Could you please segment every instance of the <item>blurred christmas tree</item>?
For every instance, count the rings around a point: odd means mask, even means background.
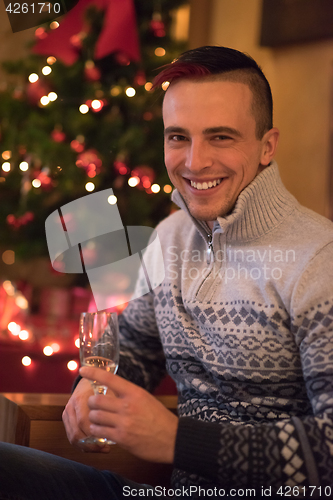
[[[15,251],[18,258],[47,254],[44,223],[48,215],[63,204],[85,195],[90,191],[113,187],[124,225],[154,225],[170,212],[170,187],[163,160],[163,128],[161,116],[161,103],[163,91],[149,91],[157,68],[171,61],[187,47],[171,38],[172,10],[184,4],[185,0],[135,0],[134,4],[140,49],[132,44],[136,34],[132,32],[133,26],[124,19],[121,26],[131,50],[117,50],[117,40],[111,26],[107,26],[107,20],[115,12],[108,12],[113,1],[85,1],[86,7],[80,30],[73,32],[66,42],[61,27],[73,10],[69,11],[58,27],[56,20],[36,30],[37,48],[44,56],[32,52],[24,61],[4,62],[6,72],[23,77],[24,85],[7,85],[0,89],[0,154],[1,158],[0,181],[0,239],[2,247]],[[46,51],[48,37],[52,41],[54,50]],[[55,56],[68,43],[63,57]],[[96,57],[96,51],[103,55]]]

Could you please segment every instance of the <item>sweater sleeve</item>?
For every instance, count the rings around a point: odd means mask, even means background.
[[[203,422],[187,417],[180,418],[176,444],[175,467],[188,473],[196,474],[210,482],[228,487],[246,486],[254,488],[271,487],[277,491],[287,487],[297,487],[299,493],[304,493],[304,487],[308,496],[316,497],[320,487],[332,488],[329,497],[333,492],[333,243],[320,251],[311,261],[300,277],[293,293],[291,315],[291,327],[300,355],[302,365],[304,382],[312,408],[312,413],[299,417],[252,425],[240,424]],[[309,486],[318,487],[311,490]]]
[[[151,292],[130,302],[119,318],[120,340],[120,359],[118,373],[119,375],[151,392],[155,389],[166,373],[165,362],[165,358],[156,323],[153,305],[153,297]]]

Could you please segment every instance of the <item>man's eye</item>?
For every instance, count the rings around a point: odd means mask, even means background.
[[[213,139],[213,140],[222,141],[228,140],[232,139],[228,136],[224,135],[216,135],[218,136],[214,136]]]
[[[177,142],[186,140],[186,137],[178,134],[172,134],[174,135],[170,135],[168,139],[170,140],[168,141],[175,141]]]

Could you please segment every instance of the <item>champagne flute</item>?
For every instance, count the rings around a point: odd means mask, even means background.
[[[82,366],[89,366],[98,367],[112,373],[116,373],[119,361],[119,330],[117,313],[100,311],[91,313],[86,312],[81,314],[80,319],[80,360]],[[79,441],[80,444],[95,444],[102,445],[115,443],[105,438],[99,438],[90,436]],[[107,391],[107,387],[99,384],[95,381],[90,381],[95,395],[101,394],[105,395]]]

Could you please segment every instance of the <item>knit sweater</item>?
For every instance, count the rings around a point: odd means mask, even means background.
[[[195,220],[189,213],[182,197],[175,191],[174,200],[182,208],[160,223],[157,230],[163,251],[165,275],[163,282],[155,287],[164,264],[148,248],[146,258],[152,286],[151,292],[129,303],[120,319],[122,349],[119,374],[152,391],[167,371],[176,382],[179,396],[179,421],[172,484],[176,487],[193,485],[231,487],[274,488],[296,486],[301,496],[307,486],[333,486],[333,223],[301,206],[282,184],[276,162],[271,163],[241,192],[231,213],[224,217],[218,217],[211,232],[206,223]]]

